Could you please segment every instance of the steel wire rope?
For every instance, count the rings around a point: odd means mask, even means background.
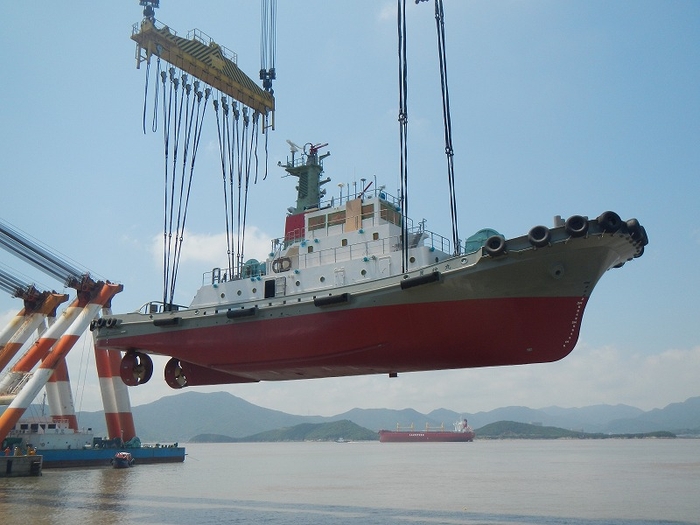
[[[243,176],[246,171],[249,164],[248,159],[249,154],[247,146],[249,131],[250,118],[248,114],[248,109],[245,105],[242,109],[243,119],[243,130],[239,134],[237,145],[238,160],[237,171],[237,189],[236,202],[237,206],[236,229],[236,273],[240,276],[241,266],[242,240],[243,231],[242,233],[243,194]]]
[[[156,81],[156,87],[154,99],[154,109],[153,113],[151,130],[154,134],[157,130],[157,119],[158,103],[159,99],[158,94],[160,84]],[[161,60],[159,55],[157,59],[157,63],[156,80],[161,75]],[[158,44],[157,49],[159,53],[162,51],[162,47]]]
[[[200,109],[202,106],[202,92],[198,90],[199,83],[195,80],[194,84],[195,88],[195,95],[197,99],[197,113],[195,117],[194,112],[194,98],[192,102],[192,112],[190,126],[194,121],[194,135],[192,141],[192,156],[190,164],[190,168],[182,218],[182,227],[181,231],[184,232],[193,178],[196,155],[201,137],[202,124],[206,113],[206,106],[211,91],[209,88],[205,89],[203,108],[200,115]],[[175,258],[173,270],[173,275],[171,287],[171,301],[174,297],[175,285],[178,273],[183,238],[180,236],[178,249]],[[185,167],[183,165],[183,179]]]
[[[243,268],[244,260],[246,228],[250,173],[252,165],[252,159],[255,158],[256,175],[254,183],[257,182],[257,156],[258,134],[258,129],[259,113],[255,111],[252,118],[252,128],[250,138],[249,154],[247,154],[247,162],[243,205],[242,222],[242,228],[240,251],[240,259],[241,269]]]
[[[230,106],[226,97],[222,96],[221,99],[224,112],[224,149],[227,161],[226,184],[224,188],[224,197],[228,203],[228,213],[231,215],[226,219],[230,221],[231,229],[231,237],[227,245],[228,265],[228,272],[229,276],[233,276],[234,267],[235,251],[233,247],[234,224],[233,215],[234,211],[233,190],[232,191],[235,153],[235,122],[231,120],[236,108],[235,102]]]
[[[180,176],[180,187],[177,216],[175,224],[175,234],[174,249],[170,287],[170,303],[172,304],[174,297],[174,292],[180,251],[184,234],[184,225],[183,216],[185,211],[182,207],[186,205],[184,201],[184,194],[188,155],[194,117],[195,103],[195,97],[190,97],[192,90],[191,84],[187,83],[188,76],[183,74],[181,78],[184,98],[184,104],[181,108],[181,112],[185,113],[185,121],[184,142],[182,164],[182,172]]]
[[[172,278],[173,250],[173,232],[174,206],[178,154],[182,121],[182,110],[184,98],[184,88],[180,91],[180,79],[175,76],[175,68],[170,68],[171,80],[171,85],[174,90],[175,95],[173,99],[175,102],[174,107],[175,121],[173,125],[174,136],[172,174],[170,181],[171,185],[170,202],[168,213],[168,236],[167,259],[169,278],[167,285],[169,289]],[[172,297],[166,297],[165,304],[172,306]],[[178,91],[180,94],[180,99],[178,102]]]
[[[398,45],[399,67],[399,114],[400,146],[401,210],[402,236],[401,242],[402,250],[402,272],[406,272],[408,268],[408,150],[407,145],[408,117],[407,98],[408,84],[407,80],[408,72],[406,50],[406,5],[405,0],[398,0]]]
[[[163,123],[164,145],[165,164],[164,177],[164,191],[163,226],[164,243],[163,244],[163,305],[167,303],[168,276],[167,255],[167,221],[168,199],[168,174],[169,140],[171,111],[172,91],[172,84],[170,91],[168,103],[166,106],[166,89],[167,73],[162,70],[161,77],[163,88]]]
[[[227,152],[225,148],[219,111],[219,101],[214,98],[213,104],[216,115],[217,129],[219,144],[220,158],[222,171],[225,220],[227,251],[227,258],[229,269],[229,276],[232,270],[231,265],[231,255],[230,251],[231,241],[231,229],[229,223],[229,216],[227,192]]]
[[[241,139],[240,118],[242,111],[245,119],[245,106],[241,112],[238,105],[235,101],[232,105],[232,138],[230,144],[230,152],[231,156],[230,167],[229,189],[230,209],[231,214],[230,219],[232,226],[236,234],[236,246],[238,245],[240,233],[240,228],[239,221],[234,218],[234,213],[240,215],[240,177],[239,173],[240,169],[241,148],[239,143]],[[238,275],[238,267],[237,263],[238,255],[232,236],[230,249],[231,251],[231,275]]]
[[[150,61],[147,61],[146,65],[145,80],[144,100],[143,107],[142,125],[143,133],[146,134],[146,121],[147,107],[148,91],[150,71]],[[157,99],[157,93],[156,96]]]
[[[448,179],[450,206],[452,224],[453,246],[453,252],[456,256],[460,251],[460,244],[458,230],[458,226],[454,171],[454,153],[452,141],[451,118],[447,72],[446,45],[445,39],[444,12],[442,0],[435,0],[435,15],[437,30],[438,50],[440,66],[441,86],[444,125],[445,151],[447,159],[448,171]]]

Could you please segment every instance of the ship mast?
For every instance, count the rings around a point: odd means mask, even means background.
[[[327,143],[313,145],[309,142],[303,148],[301,158],[295,158],[295,153],[301,149],[289,140],[292,156],[283,167],[288,174],[298,178],[296,207],[287,209],[292,214],[298,214],[307,210],[320,207],[320,202],[327,192],[320,187],[329,182],[331,178],[321,179],[323,171],[323,159],[330,156],[330,152],[320,155],[318,151],[328,145]]]

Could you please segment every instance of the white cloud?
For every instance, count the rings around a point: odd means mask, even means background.
[[[225,232],[211,234],[185,231],[183,239],[181,263],[198,263],[207,268],[225,264],[227,257],[227,240]],[[254,226],[246,227],[245,247],[245,259],[255,258],[261,260],[265,259],[270,249],[270,236]],[[164,240],[162,234],[152,237],[150,249],[154,262],[158,267],[162,266],[163,258]],[[236,240],[234,232],[231,237],[234,246]]]

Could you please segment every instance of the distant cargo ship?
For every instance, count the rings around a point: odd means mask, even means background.
[[[397,424],[397,430],[393,431],[387,430],[379,430],[380,442],[472,442],[476,434],[468,424],[466,418],[455,423],[453,431],[445,430],[443,426],[431,429],[427,424],[425,431],[415,430],[412,425],[410,429],[401,429]]]

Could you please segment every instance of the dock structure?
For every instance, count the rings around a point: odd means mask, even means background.
[[[42,472],[43,457],[40,455],[24,455],[16,456],[12,455],[4,456],[0,455],[0,478],[9,477],[17,477],[40,476]]]

